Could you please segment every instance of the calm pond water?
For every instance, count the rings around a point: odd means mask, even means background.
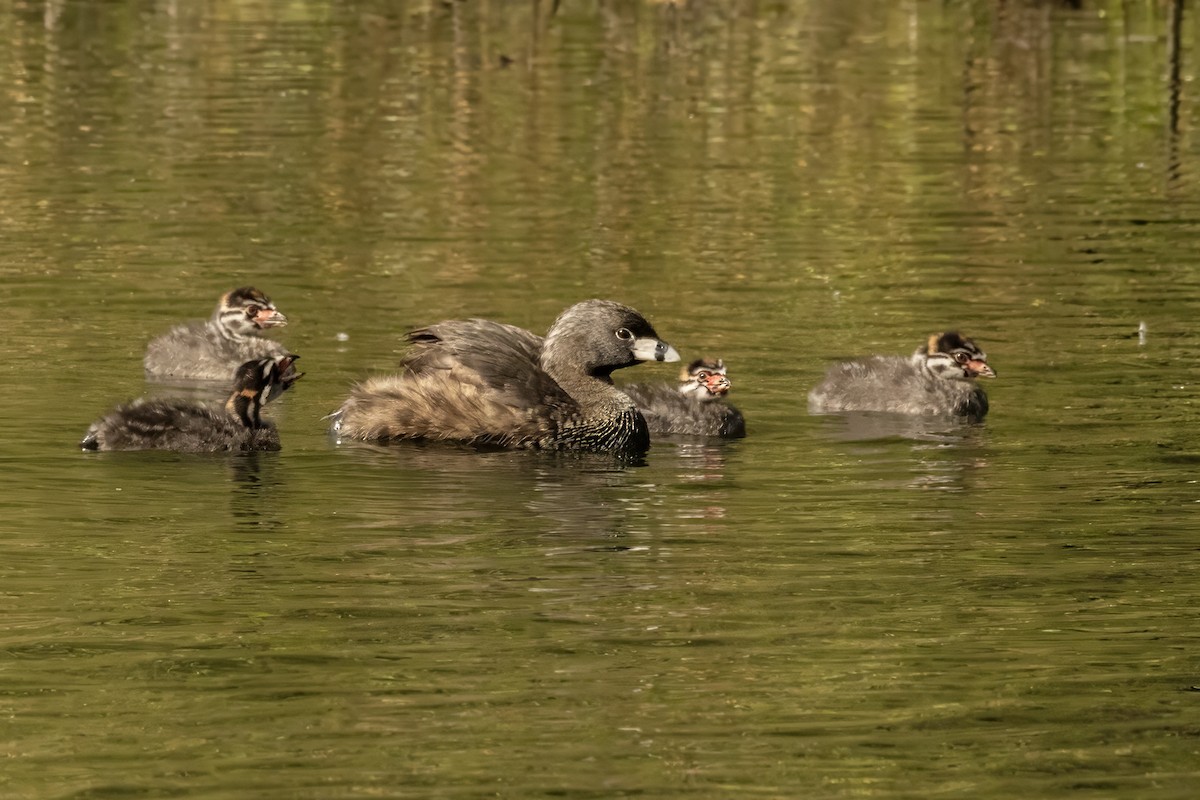
[[[6,357],[0,364],[0,734],[4,798],[696,797],[1192,797],[1200,774],[1200,428],[1200,233],[1194,8],[1176,21],[1167,2],[737,2],[346,2],[0,2],[0,284]],[[723,355],[751,434],[737,443],[661,442],[641,462],[425,447],[337,446],[321,422],[359,378],[394,368],[407,328],[449,317],[485,316],[543,331],[562,308],[592,296],[636,305],[684,355]],[[116,402],[149,391],[140,367],[146,341],[176,321],[207,316],[221,292],[251,282],[267,291],[292,321],[279,337],[302,356],[307,378],[272,408],[285,450],[248,458],[78,452],[87,424]],[[985,424],[959,427],[899,420],[808,416],[804,396],[833,359],[913,350],[929,333],[954,327],[977,338],[998,371]],[[630,369],[629,380],[671,379],[673,366]]]

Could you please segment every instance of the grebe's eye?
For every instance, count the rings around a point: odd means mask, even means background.
[[[968,354],[964,352],[959,352],[954,355],[956,361],[961,364],[966,363],[970,358]]]
[[[616,336],[620,339],[627,341],[631,340],[635,337],[632,332],[626,328],[621,328],[616,331]]]
[[[705,381],[709,378],[709,374],[703,370],[696,373],[696,379],[701,381]]]
[[[246,312],[248,316],[253,317],[258,315],[262,309],[258,305],[251,304],[246,307]]]

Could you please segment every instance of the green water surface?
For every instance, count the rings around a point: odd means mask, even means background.
[[[0,796],[7,798],[1157,798],[1193,798],[1200,775],[1200,427],[1200,272],[1195,9],[1174,18],[1170,2],[701,1],[423,2],[0,0]],[[362,377],[394,370],[409,328],[447,318],[484,316],[543,332],[561,309],[592,296],[635,305],[684,356],[723,356],[750,434],[736,443],[658,442],[644,460],[335,444],[321,421]],[[208,316],[220,293],[247,283],[264,289],[292,321],[277,336],[303,357],[304,381],[272,407],[284,451],[240,457],[78,452],[87,425],[116,402],[148,392],[140,362],[147,341],[177,321]],[[996,368],[990,417],[980,426],[808,415],[804,396],[832,360],[871,353],[909,353],[935,331],[956,328],[976,338]],[[672,380],[673,365],[645,365],[627,378]]]

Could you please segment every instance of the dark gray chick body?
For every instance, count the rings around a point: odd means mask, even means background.
[[[224,404],[178,398],[140,398],[119,406],[92,425],[81,442],[82,449],[108,451],[163,450],[189,453],[279,450],[280,444],[277,429],[260,415],[262,405],[301,376],[292,365],[294,357],[286,356],[281,360],[265,359],[246,362],[238,369],[231,395]]]
[[[651,436],[682,435],[728,438],[740,438],[746,435],[744,416],[739,410],[723,401],[731,386],[723,360],[697,359],[682,370],[679,384],[629,384],[621,389],[630,396],[645,419]]]
[[[909,358],[897,356],[873,356],[860,360],[836,364],[829,369],[822,382],[809,393],[809,408],[812,413],[867,411],[920,415],[946,415],[980,420],[989,412],[986,392],[974,380],[978,377],[994,377],[996,373],[986,362],[986,356],[973,341],[955,332],[934,335]]]

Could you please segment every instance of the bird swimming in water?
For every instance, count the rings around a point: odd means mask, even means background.
[[[933,335],[910,357],[876,355],[859,360],[836,364],[829,368],[822,382],[809,393],[809,410],[813,413],[856,411],[888,412],[915,415],[948,415],[980,420],[988,413],[988,400],[985,392],[975,379],[996,377],[996,373],[987,362],[987,355],[971,340],[954,331]]]
[[[631,397],[644,417],[651,435],[690,435],[725,438],[740,438],[746,435],[744,418],[740,411],[723,400],[732,387],[724,362],[720,359],[701,358],[693,361],[681,370],[679,383],[675,385],[660,383],[640,383],[623,386],[622,390]]]
[[[278,359],[265,358],[246,362],[238,368],[230,396],[224,404],[180,398],[140,398],[119,406],[92,425],[81,442],[81,449],[108,451],[163,450],[188,453],[280,450],[279,434],[273,424],[261,418],[261,408],[268,401],[288,388],[304,374],[294,370],[296,356],[288,355]]]
[[[639,312],[627,306],[604,300],[588,300],[569,307],[557,318],[544,338],[518,327],[481,319],[445,321],[411,332],[401,374],[370,379],[356,386],[333,417],[333,431],[340,437],[361,440],[426,440],[532,449],[643,452],[650,446],[646,423],[631,399],[612,384],[611,372],[644,361],[676,361],[680,358]]]
[[[261,291],[252,287],[240,287],[223,295],[209,320],[178,325],[149,343],[144,360],[145,371],[150,378],[191,380],[230,381],[238,367],[247,361],[262,358],[280,358],[288,355],[287,349],[277,342],[263,337],[264,330],[287,325],[287,319]]]

